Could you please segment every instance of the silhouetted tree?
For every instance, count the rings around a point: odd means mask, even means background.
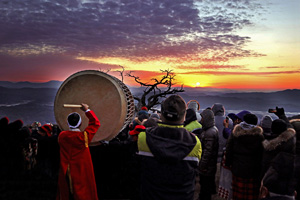
[[[136,108],[138,111],[142,106],[146,106],[149,110],[150,109],[157,105],[161,103],[162,98],[164,98],[168,95],[170,94],[174,94],[182,92],[184,92],[183,85],[179,88],[172,87],[175,85],[174,79],[175,81],[175,75],[172,71],[174,70],[161,70],[160,71],[165,74],[159,79],[155,78],[151,79],[151,83],[145,82],[141,80],[138,76],[134,75],[133,76],[133,71],[131,71],[125,75],[134,78],[135,82],[139,84],[143,87],[145,88],[142,95],[138,97],[134,95],[134,99],[138,101],[138,105],[137,103]]]
[[[119,66],[122,68],[122,71],[118,70],[115,72],[119,72],[121,77],[121,80],[123,83],[124,77],[125,68],[123,66]]]

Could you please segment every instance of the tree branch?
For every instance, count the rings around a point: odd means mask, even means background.
[[[161,79],[156,78],[152,78],[152,83],[145,82],[141,81],[140,77],[133,75],[133,71],[131,71],[126,75],[132,78],[134,78],[135,82],[139,84],[143,87],[145,87],[145,88],[141,97],[139,98],[135,98],[138,102],[138,107],[147,106],[148,110],[149,109],[154,106],[160,104],[160,102],[159,102],[161,98],[165,98],[168,94],[173,94],[181,92],[184,92],[182,84],[180,89],[174,88],[171,87],[174,85],[175,75],[171,72],[173,71],[168,69],[166,70],[159,70],[163,73],[165,73],[161,78]],[[162,90],[159,86],[166,86],[167,90]],[[147,96],[150,96],[147,98],[147,102],[146,99]]]
[[[119,66],[122,68],[122,71],[118,70],[115,71],[118,72],[119,72],[121,77],[121,81],[123,82],[124,78],[124,74],[125,68],[123,66]]]

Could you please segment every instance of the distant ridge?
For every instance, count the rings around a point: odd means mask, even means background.
[[[264,92],[234,91],[230,90],[218,92],[212,88],[211,90],[201,90],[201,88],[187,88],[184,93],[179,93],[187,103],[190,100],[197,100],[200,104],[201,110],[211,106],[215,103],[222,103],[224,106],[227,113],[231,112],[236,113],[245,110],[253,111],[260,119],[265,114],[272,115],[267,113],[269,108],[282,107],[284,108],[288,116],[300,116],[300,106],[299,101],[300,93],[300,89],[285,90],[273,92],[268,91]],[[54,102],[57,91],[62,82],[58,81],[51,81],[44,83],[39,83],[23,82],[17,83],[0,81],[0,118],[6,116],[12,121],[19,119],[23,120],[25,124],[30,124],[34,121],[39,121],[44,124],[49,122],[56,123],[54,115]],[[142,93],[144,89],[140,87],[130,87],[132,94],[138,96]]]
[[[11,88],[57,88],[55,89],[59,88],[62,83],[61,81],[57,81],[54,80],[46,82],[39,83],[41,82],[30,82],[26,81],[22,82],[16,82],[4,81],[0,81],[0,87]]]

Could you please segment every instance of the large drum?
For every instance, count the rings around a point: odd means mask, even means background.
[[[64,104],[78,104],[85,103],[89,105],[99,119],[101,126],[94,137],[92,141],[91,145],[95,145],[104,140],[108,141],[113,138],[131,122],[134,116],[134,100],[132,94],[125,84],[118,79],[112,76],[102,72],[93,70],[88,70],[84,71],[81,71],[72,75],[63,82],[56,95],[54,106],[54,112],[56,120],[62,130],[68,130],[67,118],[70,113],[77,112],[82,116],[82,124],[79,130],[83,131],[88,125],[88,120],[84,113],[80,108],[68,107],[64,107]]]

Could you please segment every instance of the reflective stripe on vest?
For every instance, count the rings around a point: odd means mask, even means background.
[[[155,157],[154,156],[151,152],[150,152],[141,151],[137,152],[137,155],[147,156],[151,157]],[[186,157],[182,160],[191,161],[197,161],[195,162],[199,163],[199,159],[196,157],[192,157],[188,156]]]

